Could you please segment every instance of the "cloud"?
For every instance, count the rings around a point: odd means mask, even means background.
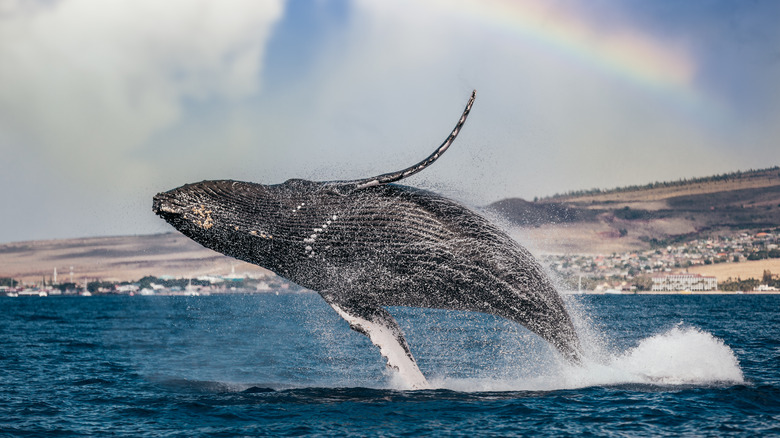
[[[133,151],[141,147],[156,134],[180,120],[188,102],[221,101],[238,101],[259,91],[264,50],[273,26],[282,14],[281,1],[234,0],[215,2],[200,0],[133,0],[72,0],[52,2],[5,1],[0,7],[0,103],[0,127],[14,143],[36,149],[41,159],[91,177],[127,177],[144,170],[142,161],[134,159]]]

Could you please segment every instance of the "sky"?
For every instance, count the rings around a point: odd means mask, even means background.
[[[780,165],[780,1],[522,0],[275,1],[253,0],[0,0],[0,243],[42,239],[158,233],[173,230],[151,212],[153,195],[187,183],[210,179],[235,179],[275,185],[291,178],[338,180],[363,178],[404,168],[426,157],[450,133],[473,88],[478,95],[469,119],[454,145],[434,166],[402,182],[444,194],[476,207],[509,197],[531,199],[574,190],[617,187]]]

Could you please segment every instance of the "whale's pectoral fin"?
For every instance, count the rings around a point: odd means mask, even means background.
[[[444,141],[430,156],[416,164],[400,171],[392,172],[368,178],[351,181],[334,181],[333,183],[340,185],[345,185],[353,189],[360,189],[395,182],[417,173],[429,166],[441,156],[449,147],[453,143],[463,126],[470,112],[476,96],[476,91],[474,89],[461,116],[451,133]]]
[[[335,301],[325,296],[326,300],[337,313],[348,322],[352,329],[369,337],[372,343],[378,347],[382,355],[387,361],[387,366],[396,370],[404,381],[412,389],[426,389],[431,387],[419,369],[410,351],[401,329],[393,317],[382,307],[363,303]]]

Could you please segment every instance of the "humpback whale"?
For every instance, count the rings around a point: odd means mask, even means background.
[[[184,234],[207,248],[263,267],[302,286],[315,291],[355,330],[368,336],[386,359],[388,367],[397,369],[411,388],[428,388],[428,383],[418,367],[400,328],[385,306],[404,306],[473,311],[496,315],[523,325],[553,345],[570,362],[579,363],[580,354],[579,341],[561,298],[541,266],[527,250],[482,216],[456,202],[432,192],[393,183],[423,170],[439,158],[454,141],[467,119],[476,95],[474,91],[454,129],[441,145],[426,159],[406,169],[359,180],[318,182],[296,179],[273,185],[227,180],[213,180],[189,184],[155,195],[153,202],[153,211]]]

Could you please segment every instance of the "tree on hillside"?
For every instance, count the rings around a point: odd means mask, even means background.
[[[638,276],[634,279],[633,283],[639,291],[648,291],[652,289],[653,282],[651,277],[647,275]]]
[[[12,287],[16,287],[19,283],[18,281],[12,278],[8,278],[4,277],[5,278],[0,278],[0,286],[4,286],[14,288]]]

